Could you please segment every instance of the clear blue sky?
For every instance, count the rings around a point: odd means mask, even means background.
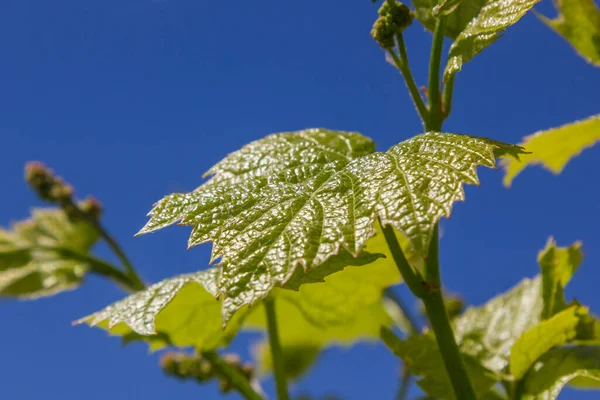
[[[381,150],[422,131],[399,74],[389,65],[369,34],[378,7],[367,0],[286,1],[111,0],[97,1],[63,0],[50,1],[8,0],[0,4],[0,149],[1,225],[28,215],[29,207],[39,204],[22,180],[22,167],[27,160],[43,160],[73,184],[81,197],[92,193],[106,205],[105,223],[119,238],[148,282],[205,267],[209,257],[208,244],[186,252],[187,229],[177,228],[133,239],[152,203],[167,193],[192,190],[200,184],[203,172],[228,153],[268,133],[314,127],[359,131],[376,139]],[[563,245],[582,239],[587,257],[567,292],[599,313],[600,251],[600,190],[597,179],[600,145],[571,162],[559,178],[539,168],[527,169],[508,191],[501,184],[502,173],[481,169],[482,187],[467,187],[467,202],[456,205],[452,220],[444,221],[441,248],[443,278],[451,290],[462,292],[470,304],[477,304],[537,272],[536,255],[551,234]],[[72,321],[122,297],[122,292],[92,277],[81,290],[34,302],[1,302],[0,307],[0,391],[6,399],[217,399],[216,385],[183,384],[164,378],[143,344],[121,348],[118,338],[108,338],[103,331],[71,326]],[[599,113],[600,71],[583,62],[562,40],[530,14],[466,67],[457,79],[453,114],[445,130],[514,142],[535,131]],[[381,346],[360,345],[350,350],[330,349],[310,375],[294,386],[294,392],[335,393],[348,400],[393,398],[397,361]],[[431,35],[416,23],[404,35],[417,81],[424,85]],[[591,399],[598,395],[566,393],[561,399]],[[236,340],[234,349],[245,353],[246,337]],[[537,9],[552,14],[551,4],[546,0]],[[265,387],[272,393],[271,381]]]

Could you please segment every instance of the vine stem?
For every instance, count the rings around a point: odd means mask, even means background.
[[[447,371],[454,389],[457,399],[472,400],[477,400],[466,370],[465,364],[455,339],[442,295],[439,262],[439,234],[438,223],[434,228],[432,239],[430,245],[427,259],[425,263],[425,277],[427,281],[428,294],[422,299],[433,330]]]
[[[409,65],[408,56],[404,40],[401,33],[396,36],[397,45],[399,57],[394,50],[390,48],[389,53],[395,65],[401,73],[409,90],[409,92],[412,98],[416,108],[424,124],[427,124],[429,117],[429,112],[425,103],[424,102],[413,76]]]
[[[442,113],[442,118],[443,120],[447,119],[450,114],[452,110],[452,104],[454,85],[455,80],[455,76],[453,73],[448,79],[444,86],[442,98],[443,99],[442,108],[443,108]]]
[[[70,209],[75,211],[78,215],[80,217],[92,224],[93,227],[104,240],[119,259],[125,268],[125,272],[130,279],[139,290],[144,289],[146,286],[136,271],[131,262],[119,244],[107,231],[97,218],[90,216],[81,210],[81,208],[70,198],[61,206],[65,209]]]
[[[201,356],[209,362],[218,374],[231,382],[233,388],[239,392],[246,400],[263,400],[263,397],[251,386],[249,381],[238,371],[227,364],[219,354],[214,351],[206,351],[201,353]]]
[[[440,16],[436,22],[430,57],[429,72],[429,85],[428,89],[429,107],[429,118],[426,124],[426,131],[441,131],[443,119],[442,113],[440,89],[440,76],[441,58],[444,39],[444,34],[446,26],[446,17]]]
[[[266,313],[269,340],[275,381],[278,400],[289,400],[289,396],[287,386],[287,379],[285,374],[283,354],[280,344],[274,298],[268,297],[264,302]]]
[[[136,284],[142,287],[145,287],[145,285],[137,273],[135,269],[123,250],[119,244],[105,229],[96,219],[95,226],[100,235],[107,243],[120,260],[125,268],[126,272],[131,279],[136,282]]]
[[[453,333],[440,288],[440,282],[438,252],[438,229],[436,225],[425,265],[425,280],[419,272],[414,270],[407,261],[405,256],[397,240],[393,227],[387,226],[383,228],[384,236],[391,254],[406,284],[413,293],[423,301],[426,311],[437,341],[444,363],[452,384],[457,399],[466,400],[476,400],[464,363]]]

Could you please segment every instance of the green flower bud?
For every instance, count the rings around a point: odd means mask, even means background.
[[[73,188],[61,178],[55,175],[53,171],[40,162],[34,162],[26,163],[25,170],[25,179],[27,182],[38,195],[41,199],[55,203],[64,203],[71,198],[74,192]]]
[[[187,380],[191,379],[200,382],[205,382],[211,379],[215,376],[215,372],[209,362],[198,356],[184,354],[168,353],[161,358],[160,365],[165,374],[181,380]]]
[[[375,41],[384,49],[392,49],[395,45],[395,36],[402,33],[412,23],[413,15],[409,7],[403,4],[394,0],[389,0],[384,2],[378,11],[379,17],[375,22],[371,31],[371,34]]]
[[[89,196],[79,203],[79,207],[82,212],[96,220],[100,219],[103,212],[103,207],[101,203],[93,197]]]

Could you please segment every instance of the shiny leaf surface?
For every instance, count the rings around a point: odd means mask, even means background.
[[[183,347],[193,346],[200,350],[210,350],[227,344],[236,334],[247,311],[243,311],[236,316],[224,331],[221,327],[221,302],[216,299],[216,283],[219,272],[217,267],[208,270],[167,279],[151,286],[145,290],[133,294],[128,297],[76,322],[99,327],[114,335],[123,336],[126,342],[137,340],[143,340],[149,342],[151,350],[156,350],[168,345]]]
[[[213,259],[220,259],[223,269],[218,285],[219,293],[223,295],[223,318],[225,322],[240,308],[267,296],[274,288],[285,285],[300,267],[308,273],[344,250],[357,257],[365,243],[375,233],[374,223],[377,217],[385,224],[391,224],[408,237],[417,252],[423,254],[429,243],[435,223],[443,216],[449,216],[453,202],[464,199],[463,183],[478,184],[476,165],[494,167],[496,156],[508,154],[517,155],[521,148],[487,139],[455,134],[427,133],[416,136],[393,147],[386,152],[374,152],[374,144],[370,139],[355,133],[314,129],[303,131],[271,135],[248,145],[224,159],[208,172],[214,176],[192,193],[170,195],[158,202],[150,213],[151,218],[140,233],[147,233],[178,222],[193,226],[189,246],[209,241],[213,241]]]
[[[539,0],[493,0],[488,2],[460,33],[450,48],[448,59],[444,74],[444,81],[448,81],[452,76],[462,69],[462,66],[473,58],[500,37],[503,32],[510,26],[514,24],[530,10]]]
[[[456,39],[474,17],[478,15],[482,7],[486,4],[487,0],[445,0],[440,4],[440,8],[436,9],[438,2],[437,0],[413,0],[413,4],[415,8],[416,17],[429,31],[434,31],[436,20],[435,14],[446,14],[450,12],[447,16],[447,21],[445,35],[452,39]]]

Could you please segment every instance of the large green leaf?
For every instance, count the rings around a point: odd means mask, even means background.
[[[412,336],[405,340],[401,340],[388,329],[382,328],[381,336],[385,344],[399,357],[405,362],[411,373],[422,378],[417,383],[421,389],[430,396],[442,400],[452,400],[456,399],[453,388],[435,338],[431,334]],[[465,366],[477,398],[482,398],[494,385],[498,380],[491,371],[486,370],[477,360],[467,355],[463,355]]]
[[[486,368],[499,373],[509,364],[511,347],[523,333],[539,323],[543,305],[541,290],[541,279],[538,277],[532,280],[526,279],[507,292],[495,297],[482,306],[468,308],[463,315],[454,320],[454,332],[460,347],[461,351],[479,360]]]
[[[474,17],[478,15],[481,9],[489,0],[463,0],[458,2],[458,6],[446,17],[447,19],[445,34],[452,39],[456,39]],[[438,0],[413,0],[413,4],[415,8],[416,17],[429,31],[434,31],[436,22],[435,12],[434,10],[438,3]],[[457,0],[444,1],[444,3],[457,3]]]
[[[489,0],[485,6],[480,9],[476,17],[472,19],[457,37],[455,41],[450,48],[448,59],[444,74],[444,81],[448,81],[452,76],[462,69],[463,64],[469,61],[501,36],[505,29],[514,24],[530,10],[539,0]]]
[[[213,242],[213,260],[220,259],[223,269],[219,282],[219,293],[223,295],[223,318],[225,322],[240,308],[267,296],[274,288],[285,285],[300,267],[308,272],[344,249],[354,256],[358,255],[369,237],[375,233],[374,222],[378,218],[385,224],[390,224],[406,235],[418,253],[423,254],[427,248],[436,222],[443,216],[448,216],[455,201],[464,199],[463,183],[478,184],[476,165],[494,167],[496,157],[505,154],[518,155],[520,148],[487,139],[455,134],[425,133],[398,144],[386,152],[375,152],[372,140],[355,133],[313,129],[304,131],[271,135],[248,145],[224,159],[208,172],[214,177],[191,193],[170,195],[158,202],[150,213],[151,218],[140,233],[151,232],[177,222],[194,227],[189,241],[190,246],[209,241]]]
[[[581,56],[589,62],[600,67],[600,10],[597,4],[592,0],[555,0],[554,2],[559,14],[555,19],[550,19],[541,15],[538,15],[542,21],[568,41]]]
[[[201,350],[207,350],[226,345],[244,322],[249,330],[264,330],[266,326],[264,319],[264,309],[262,303],[235,315],[224,331],[221,326],[221,302],[216,299],[220,268],[213,268],[208,270],[167,279],[78,321],[103,328],[112,334],[123,336],[126,342],[140,340],[148,342],[152,351],[168,345],[182,347],[193,346]],[[302,286],[295,290],[277,288],[271,294],[276,298],[281,340],[284,347],[310,346],[319,348],[330,343],[350,344],[361,339],[376,338],[381,325],[390,323],[390,319],[383,310],[381,299],[384,288],[399,283],[401,277],[391,259],[376,257],[374,261],[362,267],[352,266],[324,278],[323,282]],[[376,238],[369,242],[359,258],[371,261],[372,255],[366,250],[388,252]],[[326,270],[329,261],[324,264]]]
[[[593,382],[600,385],[600,347],[567,347],[552,349],[541,357],[530,371],[525,377],[524,392],[523,400],[554,400],[558,398],[559,394],[563,388],[569,381],[585,379],[589,382]]]
[[[221,304],[216,298],[217,292],[216,282],[218,278],[219,268],[213,268],[208,270],[167,279],[151,286],[145,290],[133,294],[128,297],[76,322],[100,327],[115,335],[123,336],[125,341],[142,340],[149,342],[151,350],[156,350],[168,345],[183,347],[193,346],[200,350],[210,350],[225,345],[234,337],[245,317],[247,310],[235,316],[226,329],[222,329],[220,316]]]
[[[542,322],[525,332],[512,346],[510,358],[510,371],[512,376],[516,379],[521,379],[537,359],[549,350],[554,347],[570,343],[577,335],[577,329],[587,315],[587,309],[580,306],[572,306],[567,309],[558,313],[550,318]]]
[[[74,288],[81,284],[88,269],[86,262],[82,261],[98,238],[97,231],[85,221],[73,221],[63,211],[56,209],[37,209],[32,212],[31,219],[21,221],[14,224],[11,231],[0,229],[0,296],[24,298],[34,298],[51,295]]]
[[[581,263],[583,256],[581,249],[581,243],[577,242],[569,247],[557,247],[553,239],[550,238],[544,250],[542,250],[538,256],[538,260],[541,270],[543,289],[544,307],[541,318],[546,319],[567,308],[567,303],[564,292],[565,287]]]
[[[570,159],[580,154],[583,150],[592,146],[600,140],[600,114],[586,119],[544,131],[537,132],[532,135],[525,137],[522,144],[530,154],[522,154],[520,162],[506,159],[502,163],[505,168],[504,184],[508,187],[516,176],[525,168],[530,165],[540,164],[555,174],[559,174],[564,168]]]
[[[277,298],[277,308],[283,353],[289,357],[285,362],[288,377],[298,377],[309,369],[316,360],[320,352],[328,347],[338,345],[351,345],[358,341],[373,341],[377,339],[379,328],[390,324],[392,319],[382,297],[384,289],[399,282],[400,276],[387,247],[380,225],[376,223],[377,235],[368,240],[365,250],[386,256],[360,268],[350,267],[339,273],[327,276],[323,284],[301,286],[296,292],[276,289],[271,293]],[[271,371],[269,348],[266,339],[256,347],[255,355],[259,368],[264,374]],[[264,331],[266,327],[262,308],[253,313],[248,322],[248,328]],[[414,253],[409,242],[400,235],[396,235],[408,260],[414,260]]]
[[[281,341],[284,348],[310,347],[319,348],[331,345],[351,345],[359,340],[374,341],[378,339],[381,326],[389,325],[392,321],[382,303],[384,289],[400,282],[399,272],[389,257],[361,267],[349,267],[325,278],[325,282],[301,286],[298,291],[275,288],[272,293],[276,300],[276,309],[278,317]],[[266,325],[264,311],[259,307],[247,318],[247,329],[265,331]],[[377,248],[379,244],[369,241],[367,249]]]

